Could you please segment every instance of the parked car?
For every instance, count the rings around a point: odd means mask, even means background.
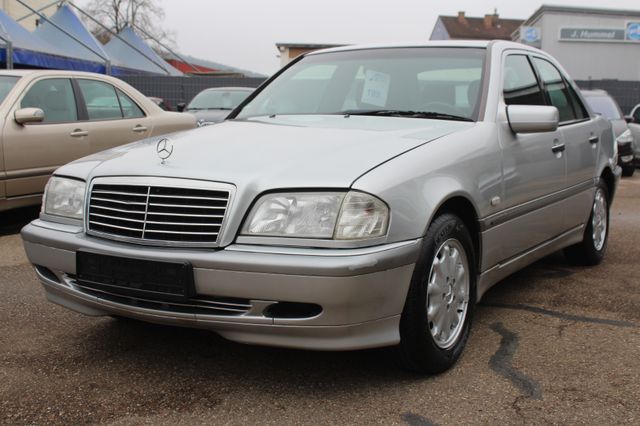
[[[155,138],[96,154],[59,168],[48,184],[42,216],[21,230],[26,252],[51,301],[87,315],[115,315],[153,322],[209,329],[237,342],[319,350],[350,350],[395,345],[399,361],[408,369],[429,373],[441,372],[454,364],[466,344],[476,303],[492,285],[533,261],[563,248],[569,260],[594,266],[604,258],[609,232],[609,210],[620,175],[610,121],[589,112],[576,86],[553,58],[537,49],[513,42],[451,41],[411,45],[343,47],[309,53],[282,70],[223,123],[161,139]]]
[[[197,120],[198,126],[202,126],[217,123],[223,121],[235,107],[241,104],[255,89],[243,87],[220,87],[206,89],[200,92],[186,105],[183,103],[177,105],[178,111],[182,111],[193,114]]]
[[[637,104],[632,110],[629,116],[626,117],[628,124],[630,130],[634,140],[634,163],[636,167],[640,167],[640,104]]]
[[[69,71],[1,70],[0,75],[0,115],[2,119],[0,149],[0,211],[21,206],[40,204],[46,182],[53,171],[61,165],[92,153],[149,137],[195,127],[195,120],[182,114],[165,112],[132,87],[120,80],[104,75]]]
[[[163,110],[167,111],[171,111],[171,107],[170,103],[166,100],[162,98],[156,97],[148,97],[148,98]]]
[[[635,169],[634,152],[635,144],[634,137],[620,108],[615,100],[604,90],[582,90],[582,93],[591,109],[596,113],[601,115],[611,121],[618,146],[618,163],[622,168],[622,175],[628,177],[633,176]]]

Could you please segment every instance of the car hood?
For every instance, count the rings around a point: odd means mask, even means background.
[[[257,190],[280,188],[347,188],[359,177],[383,162],[425,143],[456,131],[472,127],[476,123],[406,118],[350,116],[285,116],[278,118],[263,118],[237,121],[233,120],[168,136],[174,148],[171,155],[163,164],[156,152],[158,137],[122,146],[86,157],[61,168],[55,173],[87,179],[98,176],[159,176],[188,178],[224,182],[246,187],[253,186]]]
[[[201,110],[197,111],[188,111],[186,112],[193,115],[196,117],[196,121],[201,121],[209,123],[215,123],[222,122],[231,112],[231,110]]]

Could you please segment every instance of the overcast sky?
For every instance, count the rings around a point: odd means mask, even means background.
[[[181,52],[217,62],[266,74],[274,73],[280,67],[275,42],[316,43],[333,43],[340,44],[428,40],[438,15],[454,15],[462,9],[469,16],[482,16],[496,9],[502,18],[526,19],[544,2],[509,0],[451,0],[447,1],[415,0],[236,0],[229,1],[212,0],[160,0],[166,14],[165,27],[175,33],[176,46]],[[640,9],[640,3],[636,0],[550,0],[545,4],[587,7],[625,9]]]

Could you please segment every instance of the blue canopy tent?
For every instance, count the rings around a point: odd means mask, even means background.
[[[63,67],[61,68],[95,72],[100,73],[106,73],[110,59],[99,41],[94,37],[68,5],[63,4],[51,17],[44,19],[32,34],[41,42],[54,45],[65,56],[81,62],[83,68],[73,67]]]
[[[125,72],[124,68],[135,73],[145,73],[176,76],[180,76],[184,74],[172,66],[159,56],[145,41],[141,39],[131,27],[126,27],[117,35],[120,37],[114,37],[103,47],[113,61],[113,65],[118,67],[120,72]]]
[[[46,40],[42,40],[28,31],[2,11],[0,9],[0,62],[4,65],[1,67],[6,68],[8,62],[19,68],[71,69],[78,70],[93,70],[96,65],[72,58],[67,57],[65,53]],[[8,51],[12,51],[11,57],[8,57]]]

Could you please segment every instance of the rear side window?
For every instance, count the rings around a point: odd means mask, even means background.
[[[84,98],[88,114],[89,120],[102,120],[122,118],[122,113],[117,95],[113,86],[103,82],[92,80],[84,80],[80,79],[78,82]]]
[[[569,91],[560,73],[557,68],[547,61],[539,58],[533,58],[533,62],[538,70],[546,92],[552,105],[558,109],[559,113],[559,122],[571,121],[577,118],[574,112],[574,108],[571,101]]]
[[[505,65],[503,77],[503,93],[506,105],[547,105],[535,74],[531,66],[527,57],[523,55],[509,55],[505,60]]]
[[[139,118],[145,116],[143,112],[137,104],[128,96],[120,90],[116,89],[122,110],[123,116],[125,118]]]
[[[44,114],[44,123],[68,122],[76,121],[78,118],[77,108],[73,89],[70,79],[56,78],[54,79],[46,79],[38,81],[29,89],[21,101],[21,108],[39,108],[43,110]]]

